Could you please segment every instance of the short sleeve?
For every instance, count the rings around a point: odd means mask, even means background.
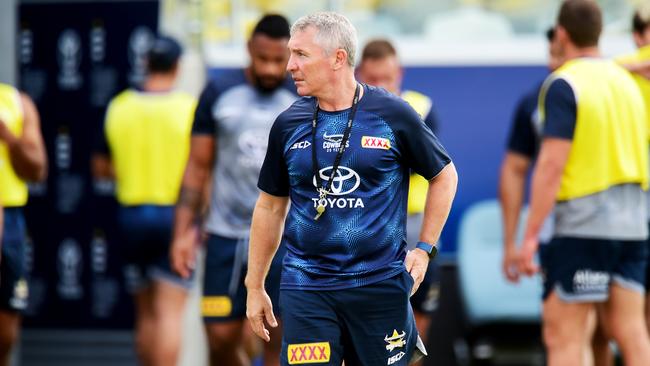
[[[438,131],[439,126],[440,126],[437,112],[433,104],[431,106],[424,120],[425,124],[430,128],[432,132],[437,133]]]
[[[276,196],[285,197],[289,195],[289,176],[284,154],[284,139],[281,126],[284,124],[281,121],[283,115],[281,114],[274,123],[270,131],[267,150],[258,181],[258,188],[271,195]]]
[[[532,159],[535,155],[538,149],[538,138],[533,125],[533,114],[535,113],[537,102],[537,93],[523,98],[519,103],[516,109],[507,143],[507,151],[518,153]]]
[[[543,133],[543,137],[552,137],[572,140],[575,129],[577,114],[577,108],[575,94],[569,83],[563,79],[559,78],[552,81],[548,87],[545,95],[543,99],[543,122],[544,126]]]
[[[422,120],[417,113],[407,103],[403,103],[399,115],[394,116],[394,120],[391,122],[404,163],[416,173],[429,180],[438,175],[443,168],[451,162],[450,157],[438,139],[427,125]]]
[[[216,136],[216,122],[214,119],[212,112],[213,107],[218,97],[219,93],[213,82],[209,82],[201,93],[197,107],[195,111],[194,119],[192,127],[192,135],[207,135]]]

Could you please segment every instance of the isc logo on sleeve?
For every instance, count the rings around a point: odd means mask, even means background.
[[[391,148],[390,140],[384,138],[368,136],[362,136],[361,145],[362,148],[383,149],[387,150]]]
[[[324,363],[329,362],[331,351],[329,342],[318,342],[314,343],[294,344],[289,344],[287,351],[288,363],[292,365],[297,364],[307,364]]]

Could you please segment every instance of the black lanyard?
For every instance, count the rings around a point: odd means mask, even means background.
[[[353,122],[356,112],[359,99],[360,90],[361,86],[357,84],[352,104],[352,109],[349,115],[348,122],[338,149],[330,175],[329,179],[326,183],[325,187],[323,187],[322,179],[319,172],[316,150],[316,130],[319,107],[317,102],[316,104],[312,121],[312,168],[317,184],[317,190],[319,194],[318,207],[318,214],[315,219],[317,219],[324,211],[326,201],[325,200],[327,194],[331,193],[330,189],[344,152],[350,135]]]

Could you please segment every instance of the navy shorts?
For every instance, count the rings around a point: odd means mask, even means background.
[[[124,269],[126,278],[127,290],[132,293],[150,285],[154,281],[164,281],[187,289],[191,286],[192,280],[182,278],[171,269],[170,256],[170,250],[174,212],[174,206],[163,206],[144,205],[138,206],[119,207],[118,222],[122,235],[122,244],[121,253],[125,265]]]
[[[346,366],[407,365],[414,355],[416,347],[425,354],[424,348],[419,338],[409,298],[413,283],[412,277],[405,271],[388,279],[361,287],[337,290],[280,290],[280,297],[283,325],[283,337],[281,359],[281,365],[309,364],[324,365],[340,365],[343,360]]]
[[[544,285],[543,299],[547,298],[554,290],[561,300],[568,302],[602,302],[608,299],[610,287],[612,281],[618,285],[641,293],[645,292],[645,281],[648,256],[648,246],[645,241],[631,241],[572,238],[553,238],[549,244],[540,246],[540,256]]]
[[[0,260],[0,310],[19,312],[26,309],[28,302],[28,284],[26,276],[26,259],[25,255],[26,245],[26,229],[25,222],[21,208],[4,208],[4,225],[2,235],[2,256]]]
[[[205,271],[203,285],[203,293],[201,310],[204,322],[224,322],[244,319],[246,315],[246,303],[247,293],[244,283],[247,270],[248,248],[248,238],[232,239],[213,234],[209,234],[206,245]],[[279,316],[279,289],[282,261],[286,252],[282,245],[275,256],[265,282],[265,288],[273,304],[275,316]]]

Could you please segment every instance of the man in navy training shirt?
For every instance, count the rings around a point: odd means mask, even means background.
[[[450,158],[438,140],[416,112],[404,101],[384,90],[357,83],[354,77],[356,31],[347,18],[335,13],[324,12],[303,17],[293,25],[288,46],[291,53],[287,68],[292,75],[301,98],[277,118],[271,130],[268,148],[258,185],[261,190],[253,215],[246,286],[248,290],[247,315],[256,334],[269,342],[269,332],[265,324],[277,326],[271,301],[263,286],[274,254],[281,242],[286,248],[280,287],[281,312],[284,330],[280,364],[287,365],[307,363],[341,365],[407,365],[426,353],[417,333],[409,298],[417,289],[425,274],[429,260],[449,212],[456,189],[457,175]],[[412,170],[429,180],[424,222],[416,249],[406,253],[405,228],[409,175]]]

